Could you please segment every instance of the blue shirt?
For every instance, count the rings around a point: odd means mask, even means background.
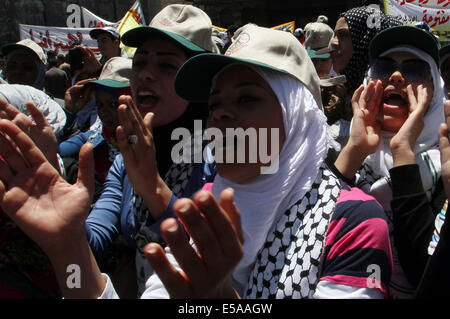
[[[104,190],[94,206],[86,221],[86,227],[87,235],[92,251],[97,259],[107,252],[120,233],[131,247],[136,248],[134,237],[137,231],[133,206],[133,189],[126,173],[123,157],[120,153],[116,158],[108,173],[104,186]],[[200,163],[195,165],[182,195],[182,197],[191,197],[194,193],[202,188],[205,183],[213,181],[216,172],[214,164]],[[161,218],[156,222],[150,226],[151,230],[160,235],[160,224],[165,218],[175,217],[172,207],[175,202],[178,198],[173,193],[170,201]]]

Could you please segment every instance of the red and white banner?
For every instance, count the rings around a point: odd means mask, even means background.
[[[141,24],[145,24],[145,20],[142,8],[139,0],[137,0],[120,21],[114,23],[103,19],[97,16],[85,8],[81,7],[81,17],[84,25],[90,27],[82,28],[73,28],[53,27],[19,24],[20,38],[22,40],[27,38],[31,39],[41,46],[45,52],[52,50],[56,54],[61,53],[66,54],[69,49],[76,45],[81,45],[89,48],[95,53],[99,53],[97,42],[90,37],[89,32],[94,28],[99,28],[107,26],[115,26],[121,35],[128,30]]]
[[[92,39],[89,34],[92,28],[70,28],[50,27],[19,24],[20,36],[21,40],[28,38],[34,41],[43,48],[44,52],[53,51],[57,54],[60,53],[67,54],[67,51],[72,47],[76,45],[81,45],[90,48],[94,53],[98,53],[97,41]]]
[[[450,0],[384,0],[385,10],[387,14],[399,17],[406,24],[411,24],[423,21],[429,25],[434,34],[438,36],[440,41],[450,41]]]

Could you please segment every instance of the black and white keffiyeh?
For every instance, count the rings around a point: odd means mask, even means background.
[[[286,210],[269,234],[263,247],[259,252],[248,282],[245,297],[253,299],[258,298],[268,299],[277,298],[312,298],[318,283],[320,274],[320,262],[325,243],[326,234],[331,216],[334,210],[341,188],[341,181],[323,164],[309,192],[290,208]]]
[[[139,296],[145,291],[145,281],[149,278],[153,271],[144,254],[143,250],[146,245],[151,242],[155,242],[158,243],[164,247],[165,243],[160,234],[150,229],[149,226],[156,222],[152,217],[143,198],[135,191],[133,189],[133,208],[137,232],[134,237],[137,249],[136,258],[137,279]],[[182,163],[178,164],[173,164],[167,173],[165,179],[167,185],[177,197],[182,197],[191,175],[194,167],[193,163]]]

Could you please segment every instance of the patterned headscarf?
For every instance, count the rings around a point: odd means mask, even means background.
[[[364,79],[365,73],[368,67],[369,61],[369,56],[368,51],[369,45],[374,36],[379,32],[390,27],[402,24],[401,21],[380,11],[380,24],[373,23],[371,15],[378,15],[378,13],[374,13],[373,8],[364,6],[362,7],[353,8],[341,14],[340,17],[344,17],[348,25],[353,46],[353,55],[345,69],[341,72],[347,77],[347,86],[348,90],[352,95],[354,90],[362,84]]]

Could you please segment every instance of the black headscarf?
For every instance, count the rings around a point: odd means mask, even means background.
[[[363,6],[361,7],[353,8],[341,14],[340,17],[344,17],[349,27],[349,29],[353,46],[353,55],[348,64],[341,73],[345,75],[347,79],[347,90],[352,94],[363,82],[365,74],[368,68],[369,60],[368,48],[371,41],[376,34],[385,29],[402,24],[400,20],[392,16],[387,15],[380,11],[380,24],[373,27],[368,27],[369,16],[374,14],[372,9],[369,7]]]

